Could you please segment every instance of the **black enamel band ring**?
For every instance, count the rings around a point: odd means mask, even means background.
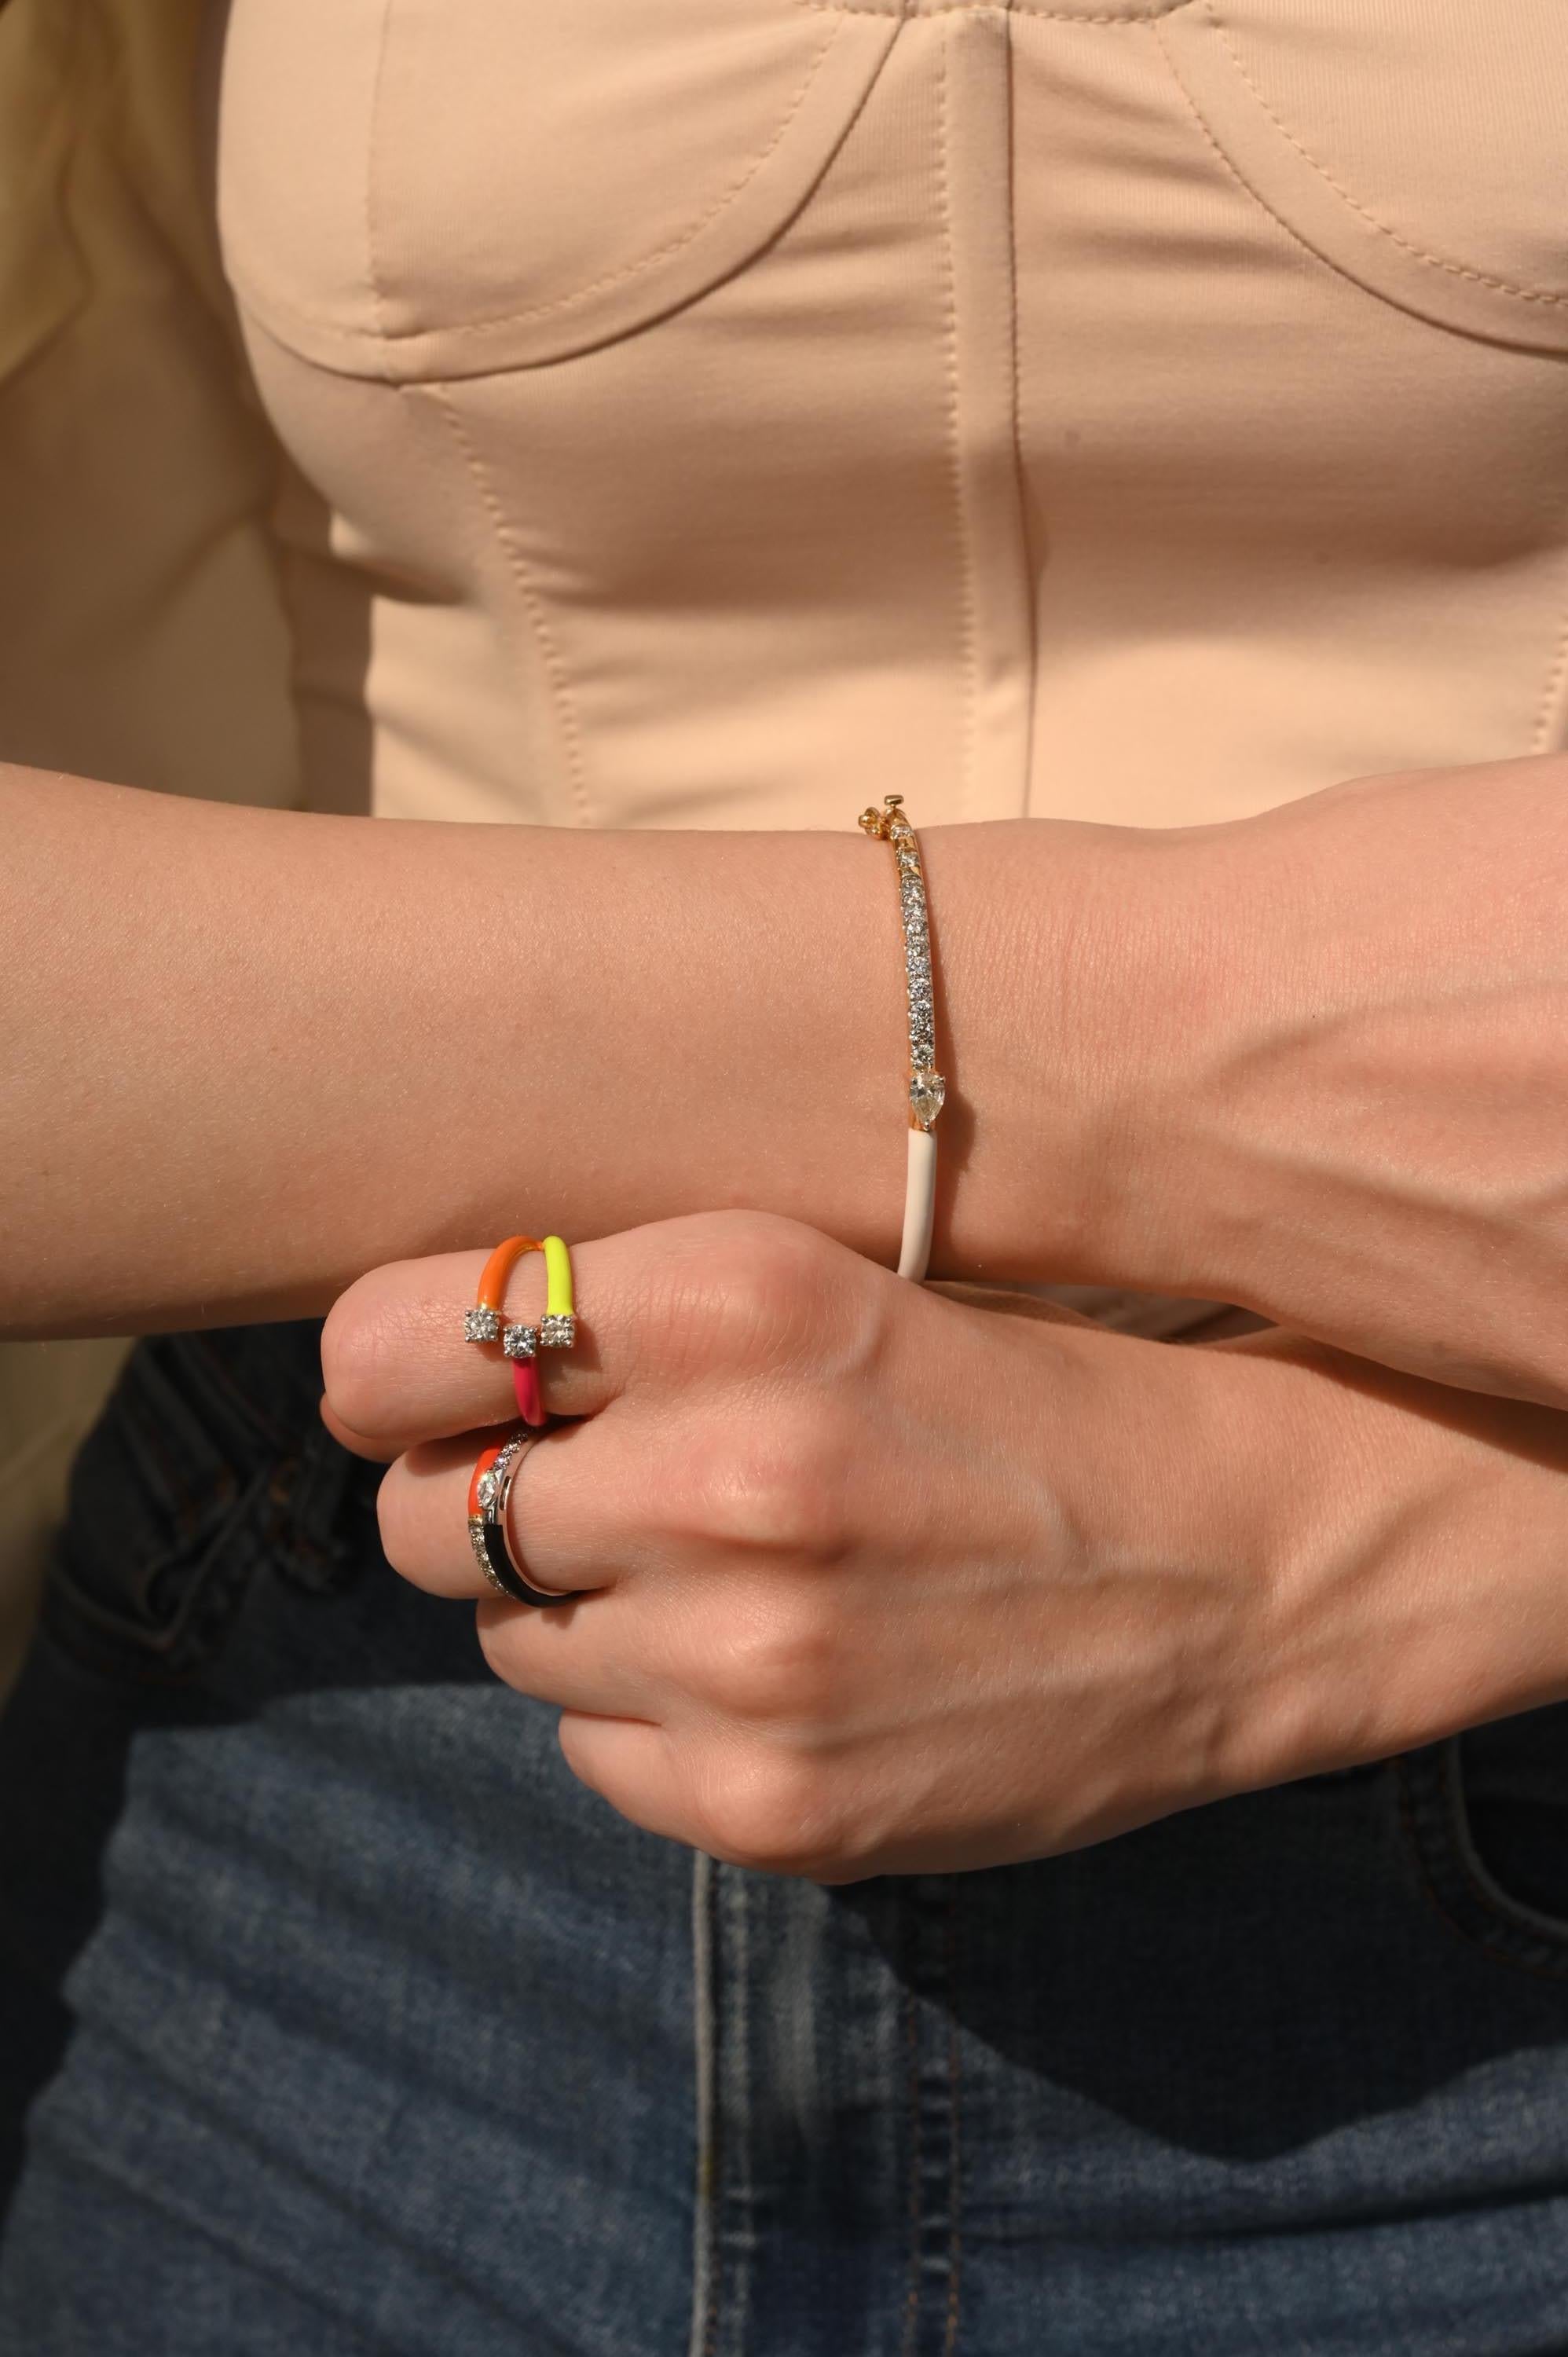
[[[531,1430],[516,1435],[499,1448],[488,1448],[478,1460],[471,1486],[468,1533],[476,1560],[490,1588],[509,1600],[541,1608],[566,1600],[566,1594],[553,1594],[535,1588],[525,1578],[511,1552],[508,1530],[508,1509],[512,1483],[520,1465],[542,1433]]]

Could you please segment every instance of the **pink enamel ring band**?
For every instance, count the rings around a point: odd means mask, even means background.
[[[511,1366],[518,1408],[527,1425],[539,1427],[546,1421],[538,1374],[537,1353],[542,1349],[568,1349],[575,1343],[576,1332],[573,1275],[567,1245],[558,1235],[539,1240],[524,1236],[508,1237],[493,1250],[481,1273],[475,1307],[465,1313],[465,1338],[477,1343],[499,1340]],[[546,1272],[546,1306],[538,1326],[506,1319],[503,1307],[506,1286],[519,1260],[534,1250],[543,1254]]]

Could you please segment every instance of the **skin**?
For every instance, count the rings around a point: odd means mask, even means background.
[[[1568,1157],[1563,1149],[1568,1064],[1568,757],[1560,754],[1337,785],[1238,824],[1188,831],[1172,851],[1182,877],[1175,966],[1165,965],[1165,988],[1187,1043],[1167,1029],[1143,1061],[1136,1114],[1129,1107],[1117,1208],[1097,1215],[1093,1257],[1176,1277],[1174,1289],[1237,1302],[1358,1353],[1466,1388],[1568,1406]]]
[[[1110,1334],[1026,1299],[909,1285],[799,1222],[724,1212],[661,1222],[579,1247],[575,1256],[584,1321],[573,1352],[540,1356],[553,1425],[525,1459],[511,1495],[511,1540],[532,1582],[564,1599],[537,1609],[495,1597],[475,1566],[466,1531],[467,1481],[479,1447],[516,1414],[505,1360],[461,1339],[483,1254],[425,1258],[371,1272],[339,1298],[324,1328],[325,1420],[349,1448],[392,1460],[379,1494],[382,1543],[395,1569],[438,1596],[476,1599],[479,1644],[499,1679],[561,1709],[559,1744],[572,1771],[636,1824],[744,1866],[837,1884],[876,1874],[971,1869],[1069,1850],[1207,1799],[1387,1753],[1561,1691],[1568,1658],[1560,1570],[1568,1536],[1568,1420],[1550,1410],[1468,1396],[1275,1334],[1191,1351]],[[542,1281],[526,1260],[513,1283],[514,1314],[537,1314]]]
[[[804,1220],[869,1254],[895,1259],[904,1186],[902,953],[891,854],[856,831],[851,785],[841,834],[623,833],[401,823],[251,810],[14,773],[0,795],[0,1329],[17,1334],[132,1331],[323,1312],[368,1265],[510,1232],[532,1202],[574,1238],[700,1209],[755,1205]],[[1088,836],[1127,849],[1114,832],[1018,825],[932,829],[926,845],[933,894],[946,897],[931,932],[950,1021],[950,1156],[937,1273],[1047,1264],[1056,1119],[1079,1129],[1072,1074],[1042,1090],[1037,1041],[1064,1031],[1058,1003],[1075,896],[1090,883]],[[983,1125],[969,1108],[983,1102],[1013,1110]]]
[[[770,1209],[891,1263],[903,1193],[901,958],[887,852],[854,832],[852,780],[843,834],[628,833],[417,824],[244,810],[0,769],[0,1332],[63,1336],[319,1313],[368,1266],[546,1222],[576,1238],[707,1208]],[[1103,1283],[1235,1302],[1285,1328],[1459,1386],[1568,1406],[1568,1168],[1561,1155],[1568,1050],[1568,755],[1359,780],[1226,826],[1143,832],[1032,820],[924,829],[947,1106],[932,1275]]]
[[[468,1577],[461,1497],[478,1428],[510,1411],[467,1360],[440,1378],[428,1303],[470,1300],[478,1259],[448,1254],[529,1223],[584,1239],[583,1289],[606,1389],[554,1401],[587,1421],[526,1467],[529,1517],[546,1511],[564,1460],[605,1459],[558,1513],[556,1573],[625,1566],[596,1602],[530,1616],[481,1600],[480,1632],[500,1675],[561,1703],[567,1760],[626,1813],[715,1851],[832,1878],[1068,1848],[1218,1793],[1348,1763],[1568,1693],[1561,1594],[1568,1205],[1559,1155],[1568,1038],[1568,759],[1553,757],[1357,781],[1230,826],[1143,834],[1037,821],[923,830],[947,1071],[935,1276],[1101,1281],[1243,1303],[1285,1329],[1251,1348],[1174,1352],[901,1285],[890,1275],[902,1174],[897,929],[886,853],[854,834],[628,835],[409,825],[243,811],[14,772],[0,779],[0,1314],[13,1334],[126,1331],[325,1310],[328,1421],[395,1459],[383,1507],[393,1563],[425,1584]],[[595,1254],[660,1255],[689,1217],[739,1219],[744,1248],[703,1251],[726,1285],[682,1281],[623,1318]],[[403,1283],[425,1309],[351,1310]],[[621,1633],[572,1649],[549,1632],[577,1625]]]

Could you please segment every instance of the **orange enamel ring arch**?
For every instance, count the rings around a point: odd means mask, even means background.
[[[517,1263],[526,1253],[543,1250],[542,1241],[519,1235],[507,1238],[492,1251],[480,1275],[475,1303],[478,1308],[500,1311],[507,1285]]]
[[[500,1340],[508,1357],[519,1361],[532,1361],[538,1348],[570,1349],[575,1339],[575,1295],[569,1252],[563,1239],[553,1234],[542,1239],[516,1235],[504,1240],[490,1254],[480,1275],[475,1307],[465,1314],[465,1336],[467,1340],[482,1343]],[[543,1254],[546,1271],[546,1307],[537,1329],[506,1321],[502,1306],[506,1286],[519,1258],[534,1250]]]

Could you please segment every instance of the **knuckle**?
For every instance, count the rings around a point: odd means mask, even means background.
[[[825,1562],[835,1561],[847,1544],[854,1450],[843,1410],[823,1395],[814,1394],[778,1405],[720,1431],[690,1467],[699,1516],[708,1535],[726,1544]]]
[[[833,1266],[845,1256],[818,1232],[780,1216],[758,1213],[719,1214],[705,1223],[699,1248],[669,1269],[667,1312],[687,1351],[709,1366],[738,1369],[774,1364],[808,1353],[813,1348],[832,1306]]]
[[[823,1596],[773,1598],[736,1629],[714,1658],[711,1674],[712,1699],[732,1719],[753,1726],[798,1727],[822,1725],[829,1715],[842,1667],[843,1645],[835,1617]]]
[[[824,1769],[807,1756],[777,1753],[755,1761],[743,1770],[733,1770],[708,1804],[708,1838],[703,1846],[725,1861],[755,1871],[824,1880],[843,1863],[842,1810]]]

